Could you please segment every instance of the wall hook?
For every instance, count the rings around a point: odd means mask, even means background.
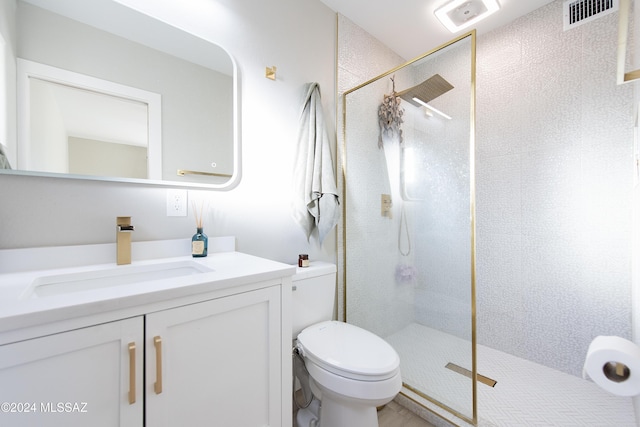
[[[266,67],[266,75],[265,73],[266,78],[276,81],[276,66],[271,66],[273,67]]]

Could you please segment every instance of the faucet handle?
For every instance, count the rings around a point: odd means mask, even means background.
[[[117,230],[118,231],[125,232],[130,231],[134,231],[134,226],[131,225],[131,217],[129,216],[124,216],[120,217],[120,216],[116,218]]]
[[[131,217],[116,217],[116,260],[118,265],[127,264],[131,264],[131,232],[135,229],[131,224]]]

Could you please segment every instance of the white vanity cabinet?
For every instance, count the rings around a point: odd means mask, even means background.
[[[115,313],[119,316],[134,312],[138,315],[0,345],[0,405],[12,404],[13,413],[1,408],[0,426],[78,427],[83,426],[160,427],[191,426],[276,427],[291,423],[290,390],[290,326],[284,305],[290,296],[290,289],[278,279],[189,297],[174,302],[165,301]],[[89,316],[85,322],[103,317]]]
[[[146,315],[146,426],[151,427],[204,426],[208,425],[245,427],[281,426],[282,374],[281,366],[280,287],[267,288]]]
[[[142,360],[144,339],[143,317],[135,317],[0,346],[0,425],[16,427],[51,426],[84,427],[143,426],[142,374]],[[136,401],[129,404],[129,390],[135,391]]]

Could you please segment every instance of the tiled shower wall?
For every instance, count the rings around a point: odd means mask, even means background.
[[[479,37],[477,55],[477,328],[479,343],[579,376],[589,344],[596,335],[631,336],[631,193],[633,181],[633,90],[631,85],[616,86],[617,12],[565,32],[562,26],[562,0],[558,0],[500,29]]]
[[[631,249],[631,193],[633,181],[633,88],[629,85],[617,86],[615,80],[617,14],[612,14],[565,32],[562,28],[562,0],[558,0],[506,26],[478,37],[477,62],[477,329],[479,343],[579,376],[588,345],[597,334],[630,337]],[[344,17],[339,17],[338,85],[340,93],[405,62]],[[345,307],[339,306],[340,319]],[[342,128],[340,112],[338,130]],[[342,287],[338,299],[342,304]]]
[[[343,93],[405,62],[405,60],[393,52],[369,34],[343,16],[338,15],[338,91],[339,95],[338,112],[338,165],[343,166],[342,104]],[[392,315],[387,308],[379,305],[384,302],[384,296],[393,291],[390,287],[391,280],[379,280],[395,267],[397,259],[384,255],[375,257],[375,262],[369,262],[363,265],[351,258],[348,263],[354,268],[365,269],[362,279],[371,290],[353,307],[348,308],[349,316],[367,316],[368,323],[377,334],[385,335],[409,322],[406,317],[411,315],[411,311],[406,308],[397,316]],[[356,160],[378,165],[384,164],[384,154],[377,148],[378,128],[376,111],[380,98],[378,93],[371,101],[373,114],[362,118],[371,121],[370,134],[361,138],[370,148],[362,152],[367,158],[360,157]],[[345,312],[344,303],[344,256],[343,225],[341,221],[338,226],[338,318],[343,320]],[[379,215],[368,215],[357,223],[360,230],[350,228],[350,232],[359,232],[374,237],[387,233],[389,228],[388,220],[381,219]],[[357,179],[364,188],[374,185],[378,188],[385,188],[386,179],[382,169],[364,168],[372,172],[372,176],[362,176]],[[365,247],[354,249],[358,257],[366,256],[367,252],[379,249],[364,241]],[[379,211],[380,198],[371,201],[373,205],[365,208],[368,213]],[[390,93],[389,81],[383,81],[379,93]],[[338,172],[338,187],[342,189],[343,175]],[[352,190],[348,189],[347,193],[341,197],[344,205]],[[380,248],[383,253],[388,248]]]

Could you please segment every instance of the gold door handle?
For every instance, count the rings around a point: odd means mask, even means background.
[[[135,342],[128,343],[129,363],[129,389],[128,396],[129,404],[135,404],[136,400],[136,347]]]
[[[156,381],[154,384],[154,390],[156,394],[162,393],[162,340],[160,336],[154,336],[154,345],[156,353]]]

